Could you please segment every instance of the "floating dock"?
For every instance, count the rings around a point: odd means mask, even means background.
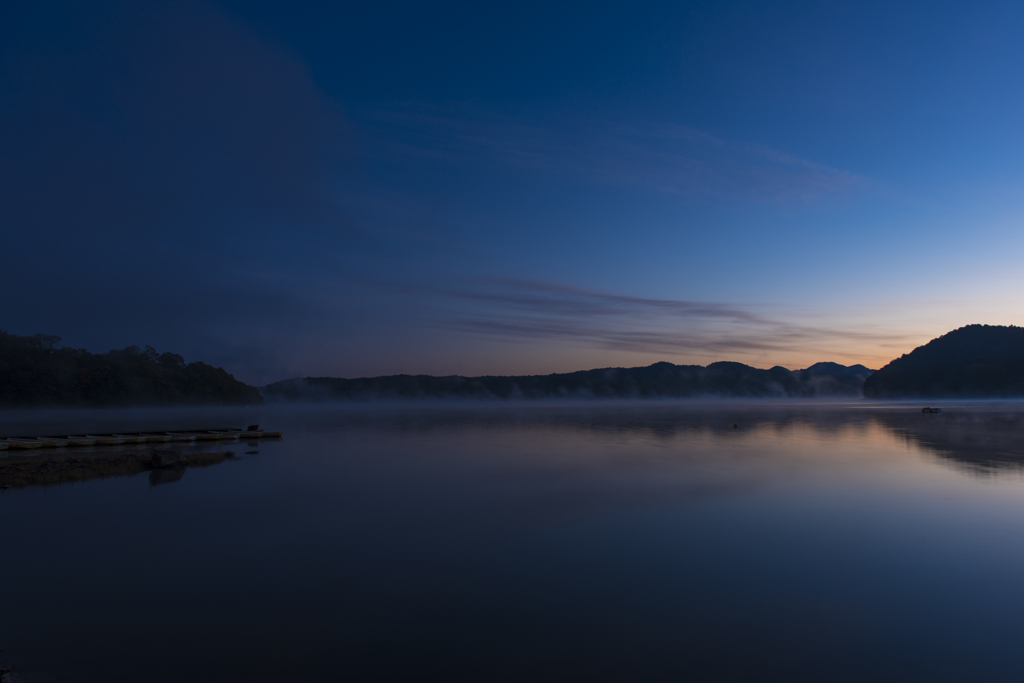
[[[134,432],[56,436],[29,436],[0,438],[0,451],[15,449],[61,448],[74,447],[153,443],[211,441],[268,439],[283,437],[283,432],[262,430],[255,426],[246,430],[236,429],[192,430],[160,432]]]

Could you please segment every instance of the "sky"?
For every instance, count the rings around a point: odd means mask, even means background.
[[[0,330],[61,335],[65,345],[97,352],[145,344],[220,366],[252,385],[298,376],[539,374],[664,361],[700,365],[723,360],[796,369],[824,360],[876,368],[945,332],[967,324],[1022,323],[1024,224],[1024,6],[1019,3],[745,2],[532,3],[280,2],[42,2],[0,7]]]

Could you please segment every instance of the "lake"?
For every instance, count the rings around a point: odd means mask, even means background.
[[[827,681],[1020,681],[1024,667],[1024,403],[943,403],[939,415],[921,415],[921,404],[874,404],[862,401],[847,404],[650,402],[278,407],[134,411],[37,411],[0,414],[0,429],[7,435],[262,426],[286,431],[282,441],[230,445],[242,458],[188,471],[179,481],[154,486],[146,475],[0,492],[0,662],[25,683],[177,681]]]

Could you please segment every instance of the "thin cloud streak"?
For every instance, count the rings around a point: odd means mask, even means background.
[[[749,200],[759,202],[811,201],[825,195],[845,192],[869,184],[864,177],[761,145],[724,140],[708,133],[683,126],[652,126],[643,128],[605,124],[533,125],[496,120],[494,116],[451,109],[410,105],[405,107],[364,112],[362,118],[368,127],[376,130],[391,154],[461,164],[495,164],[600,184],[636,188],[695,199]]]
[[[767,321],[752,313],[729,305],[704,302],[642,298],[595,291],[558,283],[537,282],[514,279],[496,279],[478,282],[486,288],[473,290],[456,290],[449,293],[452,297],[555,315],[578,316],[583,315],[609,317],[628,315],[650,315],[686,318],[711,318],[755,323]]]
[[[722,361],[725,353],[775,354],[847,345],[853,340],[862,346],[906,343],[910,336],[898,333],[801,324],[757,313],[735,304],[635,297],[593,290],[563,284],[507,279],[465,281],[461,286],[408,288],[408,292],[448,300],[459,310],[437,324],[441,329],[495,339],[564,342],[586,347],[619,351],[710,357]]]

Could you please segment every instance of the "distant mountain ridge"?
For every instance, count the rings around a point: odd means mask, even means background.
[[[725,397],[769,398],[861,397],[864,381],[873,371],[861,365],[845,366],[834,363],[818,363],[802,370],[792,371],[780,366],[765,370],[733,362],[719,362],[704,366],[660,362],[649,366],[632,368],[607,368],[548,375],[464,377],[460,376],[399,375],[353,379],[322,377],[299,378],[273,383],[260,388],[267,401],[304,401],[459,398],[471,399],[620,398],[664,398]]]
[[[867,379],[864,388],[865,397],[880,399],[903,398],[999,398],[1024,397],[1024,327],[1009,326],[968,325],[952,331],[894,360]]]

